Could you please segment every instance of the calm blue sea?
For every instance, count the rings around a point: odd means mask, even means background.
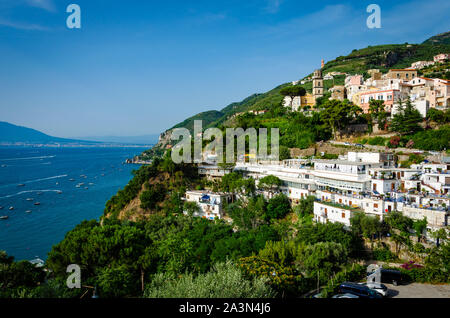
[[[83,220],[99,219],[103,212],[106,201],[120,189],[124,187],[132,177],[131,171],[139,166],[123,164],[124,160],[142,152],[146,148],[38,148],[0,147],[0,208],[0,216],[10,216],[5,220],[0,220],[0,249],[5,251],[19,260],[24,259],[29,260],[37,257],[45,259],[52,246],[62,240],[67,232],[72,229]],[[34,205],[37,201],[41,205]],[[14,206],[14,210],[8,209]]]

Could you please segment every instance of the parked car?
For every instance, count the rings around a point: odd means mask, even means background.
[[[382,298],[382,295],[366,286],[351,282],[345,282],[340,285],[339,285],[338,289],[339,293],[343,294],[348,293],[355,295],[361,298]]]
[[[359,298],[359,296],[349,293],[344,293],[346,294],[338,294],[331,297],[333,298]]]
[[[386,285],[379,283],[361,283],[359,284],[364,285],[377,292],[383,296],[384,297],[386,297],[388,294],[388,289]]]
[[[391,269],[383,269],[383,267],[380,271],[381,275],[381,283],[387,283],[392,284],[396,286],[402,282],[402,275],[400,271],[399,270]],[[367,277],[368,276],[372,274],[373,273],[368,273]]]

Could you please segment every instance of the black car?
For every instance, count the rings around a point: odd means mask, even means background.
[[[366,286],[351,282],[345,282],[341,284],[340,284],[338,288],[339,293],[343,294],[345,293],[349,293],[357,296],[361,298],[382,298],[382,295]]]
[[[387,283],[392,284],[395,286],[396,286],[402,283],[402,275],[400,271],[399,270],[391,269],[383,269],[383,267],[380,271],[381,275],[381,282],[383,283]],[[371,275],[371,273],[367,275]]]

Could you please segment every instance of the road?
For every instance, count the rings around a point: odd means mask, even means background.
[[[391,284],[384,284],[388,287],[389,291],[388,297],[393,298],[450,298],[450,284],[442,285],[421,284],[417,283],[411,283],[413,284],[394,286]]]

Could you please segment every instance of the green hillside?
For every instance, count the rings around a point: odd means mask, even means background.
[[[424,44],[450,44],[450,32],[445,32],[432,37],[427,40],[422,43]]]
[[[432,37],[421,44],[393,44],[373,46],[357,50],[353,50],[349,55],[339,57],[326,63],[323,69],[323,73],[336,72],[367,74],[367,70],[377,68],[386,73],[391,68],[405,68],[410,66],[414,62],[421,60],[432,60],[434,55],[441,53],[450,53],[450,32],[446,32]],[[222,124],[233,114],[250,110],[256,110],[267,109],[280,103],[283,98],[279,93],[281,89],[290,84],[286,83],[264,93],[253,94],[240,102],[231,103],[220,111],[213,111],[203,112],[189,118],[171,128],[185,127],[191,130],[193,126],[193,120],[203,120],[203,128],[216,126]],[[327,80],[323,82],[326,89],[338,84],[343,84],[344,77],[336,77],[335,80]],[[307,82],[304,86],[307,91],[311,91],[311,82]]]
[[[171,129],[184,127],[192,131],[193,129],[194,121],[197,120],[203,120],[203,124],[204,126],[216,121],[224,115],[222,112],[214,110],[210,111],[208,111],[197,114],[172,127]]]

